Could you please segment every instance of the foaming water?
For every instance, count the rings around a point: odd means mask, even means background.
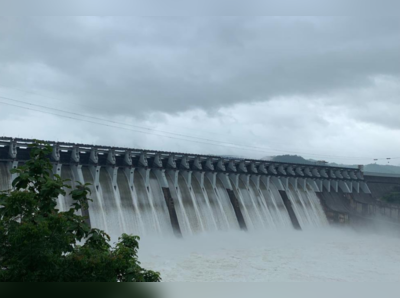
[[[212,233],[181,239],[161,239],[143,237],[140,243],[139,256],[144,267],[160,271],[163,281],[375,281],[400,281],[398,265],[400,258],[400,238],[358,233],[351,230],[327,228],[311,228],[306,231],[298,232],[290,230],[283,232],[236,232]]]

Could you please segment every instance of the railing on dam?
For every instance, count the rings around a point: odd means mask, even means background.
[[[248,185],[250,180],[257,186],[261,181],[268,185],[272,180],[282,191],[290,185],[296,188],[306,189],[307,185],[317,192],[330,191],[341,191],[346,193],[357,192],[371,193],[365,182],[363,172],[358,169],[342,167],[334,167],[323,165],[311,165],[286,163],[262,160],[231,158],[208,155],[202,155],[138,149],[47,141],[54,148],[50,158],[54,166],[54,173],[60,173],[62,165],[68,165],[77,167],[88,166],[94,177],[94,182],[98,183],[100,168],[105,167],[112,177],[116,175],[117,168],[123,169],[129,178],[133,180],[135,170],[141,171],[148,180],[150,169],[158,176],[164,176],[166,171],[175,176],[179,172],[187,176],[188,182],[193,174],[201,181],[206,175],[211,181],[215,181],[217,177],[224,182],[227,190],[237,186],[240,180]],[[15,168],[20,163],[29,159],[29,145],[35,140],[27,139],[0,137],[0,162],[6,163],[9,168]]]

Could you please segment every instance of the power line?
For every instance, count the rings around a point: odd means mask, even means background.
[[[366,158],[343,156],[331,155],[317,154],[306,152],[289,151],[285,150],[250,146],[227,142],[223,142],[205,138],[203,138],[177,133],[156,129],[147,127],[130,124],[116,121],[92,116],[64,110],[50,107],[42,105],[35,104],[23,101],[8,97],[0,96],[0,98],[24,104],[38,107],[56,111],[58,112],[67,113],[81,117],[85,117],[99,121],[103,121],[115,124],[133,127],[138,128],[144,130],[153,131],[176,136],[187,138],[219,144],[229,145],[239,147],[253,149],[257,149],[257,151],[261,152],[265,150],[279,152],[310,155],[323,157],[338,158],[364,159],[371,159],[370,157]],[[264,150],[260,151],[259,150]]]
[[[143,131],[117,126],[107,124],[88,120],[78,118],[60,114],[49,112],[44,111],[26,107],[20,106],[13,104],[2,102],[0,102],[0,104],[3,104],[11,106],[25,109],[29,110],[43,113],[62,117],[75,120],[101,125],[114,128],[122,129],[139,133],[155,135],[155,136],[159,136],[171,139],[183,140],[184,141],[203,144],[223,146],[235,149],[248,150],[266,153],[265,151],[251,149],[234,145],[234,146],[223,144],[210,143],[193,140],[191,140],[175,137],[168,136],[154,133],[150,133]]]
[[[39,93],[35,91],[17,88],[11,88],[4,85],[2,86],[6,88],[27,93],[28,93],[41,97],[52,100],[55,100],[61,102],[65,102],[65,101],[58,98],[52,97],[45,95]],[[202,131],[209,134],[218,135],[220,136],[225,135],[221,133],[212,132],[208,131]],[[92,108],[92,106],[87,105],[80,102],[77,103],[77,104],[83,107],[87,107]],[[198,129],[195,131],[198,132]],[[2,85],[0,83],[0,85],[1,87]],[[107,121],[106,119],[103,120]],[[182,129],[182,127],[179,128]],[[1,97],[4,98],[6,97]],[[127,125],[129,125],[128,123]],[[183,129],[185,129],[184,127]]]
[[[109,127],[123,129],[139,133],[148,134],[164,137],[171,139],[183,140],[189,142],[213,145],[223,146],[235,149],[248,150],[266,153],[265,149],[266,150],[282,152],[290,152],[292,151],[286,151],[273,149],[259,148],[264,150],[258,150],[257,147],[250,147],[234,144],[225,143],[221,143],[216,141],[209,140],[214,143],[186,139],[175,137],[168,136],[160,134],[146,132],[138,130],[102,123],[92,121],[69,116],[40,110],[30,108],[4,102],[0,102],[0,104],[5,104],[7,105],[25,109],[43,113],[62,117],[94,124],[97,124]],[[334,156],[325,155],[319,154],[310,154],[310,155],[330,157],[335,157],[357,159],[370,159],[368,158],[356,157]],[[293,153],[298,153],[300,152],[291,152]],[[81,116],[85,117],[85,115],[81,115]],[[80,115],[80,114],[75,113],[75,114]],[[104,119],[98,118],[104,120]]]
[[[276,149],[245,145],[228,142],[213,140],[214,139],[203,138],[177,133],[162,130],[141,126],[125,123],[93,116],[78,113],[50,107],[31,103],[15,99],[8,97],[0,96],[0,98],[32,106],[34,106],[51,110],[64,113],[67,113],[81,117],[93,119],[99,121],[103,121],[115,124],[133,127],[138,128],[144,130],[153,131],[165,134],[198,140],[220,144],[235,146],[252,149],[273,151],[278,152],[290,153],[299,154],[304,154],[323,157],[338,158],[354,158],[356,159],[360,157],[356,157],[341,156],[331,155],[317,154],[306,152],[301,152]]]
[[[128,130],[134,132],[153,135],[190,142],[213,145],[223,146],[236,149],[247,150],[266,153],[268,151],[272,151],[288,153],[306,154],[311,155],[318,156],[355,159],[372,159],[368,157],[358,157],[340,156],[317,154],[300,152],[288,151],[258,147],[246,146],[240,145],[238,144],[221,142],[209,139],[194,137],[181,134],[173,133],[165,131],[134,125],[124,123],[86,115],[54,108],[34,104],[6,97],[0,96],[1,98],[25,104],[42,108],[58,111],[63,113],[67,113],[78,116],[83,117],[90,118],[98,121],[102,121],[109,122],[114,124],[130,126],[135,127],[141,129],[141,130],[127,128],[88,120],[50,112],[26,107],[8,103],[4,102],[0,102],[0,104],[3,104],[16,107],[34,111],[66,118],[110,127]],[[173,137],[166,135],[154,133],[146,132],[142,130],[145,130],[163,133],[171,134],[179,137]],[[182,138],[181,137],[190,138],[195,140],[190,140]]]
[[[130,124],[116,121],[88,115],[78,113],[70,111],[59,109],[41,105],[30,103],[24,101],[18,100],[12,98],[1,96],[0,97],[0,98],[20,103],[47,109],[64,113],[68,113],[74,115],[82,117],[84,117],[96,120],[101,121],[109,122],[115,124],[129,126],[141,129],[152,131],[160,132],[173,135],[202,140],[207,141],[216,142],[220,142],[214,140],[203,138],[192,136],[182,134],[166,131],[156,129],[147,127]],[[236,144],[221,142],[222,143],[226,144],[237,145]],[[261,148],[264,149],[266,148]]]

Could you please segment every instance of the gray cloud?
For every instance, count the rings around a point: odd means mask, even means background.
[[[159,111],[171,113],[197,108],[209,110],[242,102],[265,101],[277,96],[302,95],[319,95],[347,88],[358,88],[370,85],[373,77],[377,75],[399,76],[400,54],[400,20],[392,18],[168,18],[41,18],[37,19],[2,19],[0,26],[1,41],[0,52],[0,80],[4,86],[32,89],[75,103],[85,102],[96,113],[119,115],[143,115],[151,111]]]
[[[113,121],[154,128],[153,133],[139,133],[108,122],[111,127],[40,113],[32,106],[23,105],[29,110],[0,104],[0,135],[14,136],[186,152],[240,155],[257,158],[267,155],[289,153],[347,163],[372,162],[374,157],[398,157],[400,121],[400,21],[394,18],[165,18],[102,18],[0,18],[0,95],[24,101],[109,119]],[[158,131],[163,131],[254,147],[253,150],[185,140],[164,135]],[[4,99],[0,99],[4,103],[23,104]]]

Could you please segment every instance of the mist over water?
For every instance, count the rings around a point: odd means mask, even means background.
[[[400,253],[400,239],[390,236],[383,236],[367,233],[361,233],[348,229],[323,228],[304,231],[260,232],[235,232],[200,235],[185,239],[164,239],[143,237],[140,243],[139,258],[143,265],[147,268],[160,271],[163,281],[206,281],[210,282],[225,281],[235,281],[239,282],[250,281],[305,281],[309,282],[320,281],[361,281],[366,282],[389,281],[400,281],[399,269]]]

